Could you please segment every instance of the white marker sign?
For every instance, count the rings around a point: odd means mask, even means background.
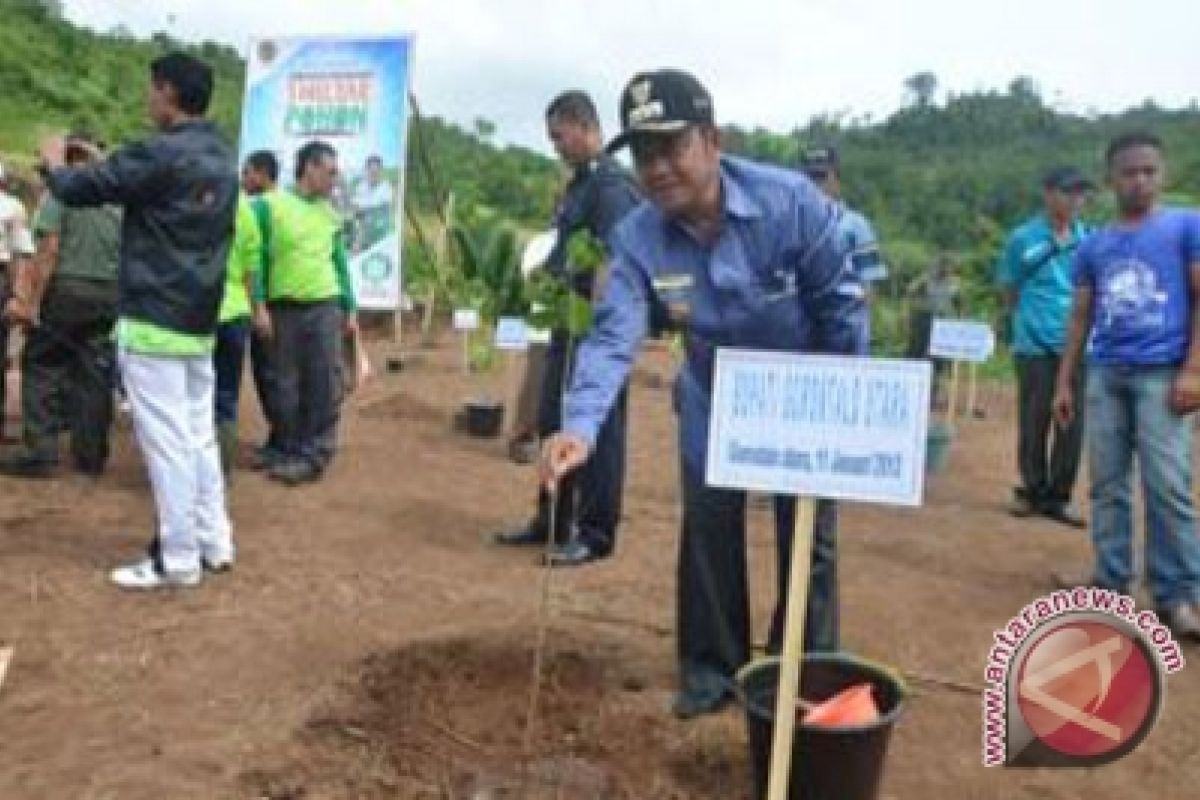
[[[995,350],[995,337],[992,328],[984,323],[967,320],[936,318],[933,322],[930,339],[929,355],[936,358],[943,358],[958,361],[981,363],[987,360]]]
[[[527,320],[527,338],[529,344],[549,344],[551,339],[551,330],[548,328],[541,328],[535,327],[533,323]],[[542,313],[545,309],[544,305],[535,302],[531,304],[530,315],[537,315]]]
[[[720,348],[716,358],[707,458],[708,485],[786,494],[911,506],[919,505],[922,499],[931,367],[927,361],[824,356]]]
[[[478,329],[480,325],[480,318],[477,309],[455,309],[453,316],[453,326],[456,331],[473,331]]]
[[[496,348],[501,350],[522,351],[527,349],[529,339],[527,326],[525,320],[520,317],[500,317],[496,323],[494,343]]]

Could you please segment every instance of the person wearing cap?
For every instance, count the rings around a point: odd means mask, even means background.
[[[845,203],[842,197],[840,159],[837,150],[830,146],[812,147],[802,155],[801,162],[802,171],[836,204],[840,206],[841,218],[840,233],[851,256],[852,263],[868,292],[871,283],[887,279],[888,271],[880,252],[878,238],[872,225],[865,216]]]
[[[604,149],[598,114],[590,97],[580,90],[568,90],[555,97],[546,110],[547,133],[562,161],[574,171],[562,195],[555,221],[557,240],[545,269],[590,303],[595,287],[595,274],[567,274],[568,241],[578,232],[585,231],[607,244],[617,224],[642,200],[633,178]],[[506,545],[541,545],[552,535],[558,545],[549,557],[551,566],[576,566],[612,555],[622,508],[626,441],[626,393],[624,381],[596,431],[595,445],[577,480],[569,476],[552,496],[545,488],[540,489],[536,517],[522,529],[496,534],[495,542]],[[561,427],[563,381],[577,356],[568,331],[556,329],[546,352],[538,414],[538,435],[546,438]],[[551,503],[555,503],[554,527],[551,531]]]
[[[1018,450],[1019,485],[1015,489],[1012,513],[1019,517],[1041,515],[1077,528],[1086,524],[1070,502],[1080,462],[1083,442],[1082,391],[1075,392],[1077,407],[1068,426],[1054,423],[1052,405],[1055,382],[1064,348],[1072,300],[1071,261],[1089,230],[1077,217],[1088,193],[1096,187],[1074,167],[1057,167],[1047,172],[1043,180],[1043,209],[1015,229],[1008,238],[996,269],[997,281],[1005,293],[1011,316],[1011,346],[1017,374]],[[1082,371],[1074,377],[1080,386]]]
[[[542,478],[551,485],[586,461],[604,419],[619,394],[652,318],[664,317],[683,335],[685,358],[675,386],[683,508],[677,591],[679,687],[673,710],[682,719],[718,710],[729,698],[733,675],[751,656],[746,566],[745,493],[706,486],[704,470],[714,358],[717,347],[864,355],[867,346],[864,290],[839,231],[842,212],[805,177],[795,172],[722,155],[711,96],[692,74],[668,69],[636,74],[623,91],[619,110],[623,128],[609,150],[628,146],[647,198],[614,231],[609,282],[593,328],[581,346],[578,364],[565,399],[563,426],[543,447]],[[838,649],[835,506],[822,500],[817,516],[805,639],[810,652]],[[768,643],[775,650],[780,645],[795,508],[794,498],[777,496],[775,503],[779,558],[779,598]]]
[[[22,417],[24,446],[0,460],[0,472],[18,477],[49,478],[59,462],[58,432],[69,428],[74,471],[95,478],[103,472],[109,456],[109,435],[113,414],[113,387],[115,359],[111,333],[117,317],[117,283],[122,212],[118,205],[73,208],[50,196],[45,199],[36,217],[37,254],[21,271],[14,285],[14,295],[5,308],[5,319],[28,330],[22,357]],[[67,138],[67,165],[85,168],[102,158],[101,145],[86,134],[76,133]]]

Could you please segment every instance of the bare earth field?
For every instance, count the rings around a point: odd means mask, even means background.
[[[126,424],[119,432],[113,469],[95,485],[70,477],[32,484],[0,477],[0,644],[15,646],[15,657],[0,694],[0,800],[157,800],[182,798],[568,798],[746,798],[749,784],[744,723],[737,707],[699,722],[679,723],[668,712],[673,685],[673,603],[678,511],[669,358],[661,349],[648,352],[635,375],[626,516],[616,557],[595,567],[553,574],[541,709],[529,753],[522,743],[543,582],[533,554],[488,545],[486,533],[521,521],[532,507],[534,473],[505,459],[503,440],[476,440],[452,431],[451,417],[461,401],[487,388],[506,394],[516,371],[466,377],[449,336],[438,349],[415,351],[403,372],[378,375],[346,408],[342,452],[324,483],[290,490],[247,470],[236,475],[231,502],[240,556],[236,569],[193,590],[150,596],[123,594],[106,583],[106,571],[144,546],[152,517],[146,481]],[[984,391],[987,418],[961,426],[949,469],[932,481],[920,511],[848,506],[841,517],[843,632],[846,648],[908,672],[915,693],[893,737],[883,794],[892,800],[1173,800],[1200,796],[1200,650],[1184,650],[1194,664],[1169,680],[1165,712],[1148,742],[1122,762],[1092,771],[1002,771],[981,767],[979,689],[991,633],[1049,586],[1050,569],[1086,563],[1086,535],[1042,521],[1017,521],[1004,512],[1014,471],[1011,396]],[[773,545],[768,506],[752,504],[750,535],[756,627],[764,632],[773,596]],[[247,450],[262,430],[249,388],[243,444]]]

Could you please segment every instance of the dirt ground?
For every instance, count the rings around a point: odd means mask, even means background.
[[[679,723],[667,712],[673,687],[673,601],[678,512],[667,353],[649,351],[635,375],[626,516],[616,557],[598,566],[553,574],[541,708],[527,749],[525,718],[543,585],[532,554],[489,546],[486,533],[521,521],[532,507],[533,472],[507,461],[502,440],[471,440],[450,427],[454,408],[480,392],[507,393],[516,369],[466,377],[453,338],[434,350],[414,350],[400,373],[379,371],[387,347],[374,346],[377,377],[346,408],[340,457],[324,483],[301,489],[283,488],[248,470],[238,474],[230,498],[240,553],[236,569],[193,590],[153,596],[123,594],[106,584],[106,569],[139,552],[152,517],[143,470],[124,426],[112,471],[95,485],[70,477],[35,484],[0,478],[0,643],[15,647],[15,658],[0,692],[0,800],[157,800],[181,798],[569,798],[745,798],[749,783],[744,722],[737,708],[697,722]],[[893,737],[883,792],[888,800],[1196,798],[1200,771],[1200,684],[1191,667],[1171,678],[1163,717],[1145,745],[1121,762],[1093,771],[1001,771],[981,767],[979,693],[991,632],[1049,586],[1050,569],[1086,563],[1086,535],[1041,521],[1019,522],[1004,512],[1013,474],[1011,397],[985,390],[986,419],[961,426],[948,471],[932,480],[922,510],[847,506],[841,526],[843,633],[846,648],[907,672],[915,693]],[[765,630],[774,584],[769,508],[752,503],[750,540],[757,629]],[[248,390],[244,446],[262,431]]]

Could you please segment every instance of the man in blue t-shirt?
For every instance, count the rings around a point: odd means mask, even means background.
[[[1158,205],[1165,172],[1164,146],[1154,134],[1131,132],[1112,141],[1105,156],[1120,218],[1085,241],[1076,255],[1073,272],[1075,294],[1069,336],[1057,382],[1054,410],[1060,424],[1069,424],[1074,414],[1074,378],[1086,340],[1090,337],[1086,398],[1095,569],[1081,581],[1059,579],[1061,584],[1085,583],[1127,593],[1133,580],[1131,474],[1135,452],[1146,506],[1146,578],[1159,614],[1178,637],[1200,640],[1200,550],[1192,494],[1192,412],[1200,407],[1200,313],[1200,213]]]
[[[1009,237],[996,269],[997,283],[1004,289],[1012,315],[1012,349],[1018,380],[1018,464],[1021,482],[1015,490],[1014,516],[1025,517],[1040,514],[1075,527],[1084,527],[1084,521],[1069,502],[1081,459],[1083,426],[1081,381],[1082,370],[1076,374],[1075,406],[1069,426],[1052,425],[1052,401],[1071,308],[1072,287],[1071,260],[1088,231],[1076,217],[1088,192],[1095,186],[1074,167],[1058,167],[1048,172],[1043,181],[1045,209],[1016,228]]]

